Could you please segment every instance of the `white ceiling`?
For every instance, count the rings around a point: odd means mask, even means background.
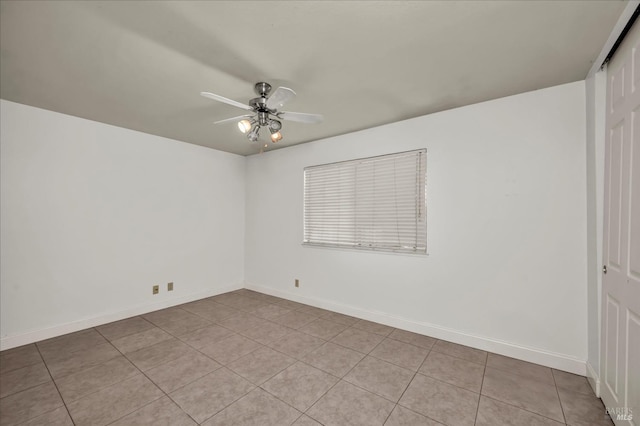
[[[258,80],[293,88],[299,96],[287,104],[285,110],[324,114],[323,124],[283,123],[283,140],[269,149],[320,139],[478,102],[584,79],[627,2],[611,1],[216,1],[205,2],[59,1],[0,1],[0,98],[243,155],[259,152],[261,145],[250,143],[233,123],[213,125],[214,121],[242,114],[242,110],[198,96],[200,91],[210,91],[244,103],[254,96],[253,86]]]

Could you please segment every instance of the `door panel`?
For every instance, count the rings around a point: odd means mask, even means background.
[[[619,304],[611,296],[607,296],[606,323],[606,341],[607,355],[605,358],[605,384],[615,400],[618,401],[618,396],[619,392],[618,385],[619,370],[618,365],[618,356],[619,316]]]
[[[638,183],[640,176],[640,143],[637,136],[640,135],[640,107],[633,111],[632,120],[633,118],[633,133],[635,137],[631,138],[631,170],[630,213],[629,256],[630,261],[629,265],[630,273],[634,279],[631,284],[637,284],[640,279],[640,183]],[[640,77],[640,70],[638,70],[638,74]],[[640,57],[638,53],[637,57]]]
[[[611,132],[611,142],[609,147],[611,164],[610,187],[609,219],[610,218],[608,239],[609,251],[608,261],[609,267],[619,270],[620,266],[620,249],[621,197],[621,184],[622,178],[621,169],[623,151],[624,119]]]
[[[632,28],[608,65],[608,70],[605,163],[605,177],[603,258],[607,269],[602,282],[602,345],[601,356],[603,379],[602,398],[616,425],[640,425],[640,168],[640,76],[640,27],[637,22]]]

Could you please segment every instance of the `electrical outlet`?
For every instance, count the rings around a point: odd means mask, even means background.
[[[173,291],[174,284],[173,282],[169,282],[167,285],[167,291]]]
[[[152,287],[152,291],[153,295],[155,295],[159,293],[159,285],[155,285]]]
[[[299,279],[295,279],[295,287],[299,287]]]

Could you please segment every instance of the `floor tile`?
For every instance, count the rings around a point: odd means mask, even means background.
[[[158,326],[170,323],[170,322],[178,320],[185,317],[188,312],[184,310],[179,307],[174,306],[169,308],[159,310],[148,313],[143,315],[143,318],[151,322],[155,325]]]
[[[236,334],[232,335],[215,343],[206,346],[200,349],[201,352],[222,364],[225,365],[261,347],[260,344],[243,336]]]
[[[339,323],[348,326],[352,326],[360,320],[354,317],[334,312],[330,312],[322,316],[322,320],[323,319]]]
[[[268,304],[269,303],[258,299],[244,296],[240,296],[236,298],[230,298],[224,303],[229,306],[247,312],[255,310],[259,308]]]
[[[249,289],[243,288],[235,290],[224,294],[226,294],[237,295],[251,297],[255,297],[262,294]]]
[[[208,345],[219,341],[235,333],[234,332],[226,328],[216,325],[210,325],[212,326],[205,327],[180,336],[180,340],[197,349],[200,349]]]
[[[581,426],[585,424],[592,426],[607,425],[612,425],[612,422],[606,413],[605,408],[601,400],[593,395],[588,395],[559,388],[558,390],[564,414],[567,424]],[[633,413],[635,421],[635,413]]]
[[[220,294],[209,299],[219,303],[231,307],[234,305],[238,305],[242,303],[246,296],[237,293],[229,292],[231,293]]]
[[[397,405],[383,426],[441,426],[442,424],[410,410],[399,405]]]
[[[421,348],[402,342],[392,339],[387,338],[378,345],[370,354],[370,355],[410,370],[415,371],[419,368],[430,350]]]
[[[338,381],[338,379],[320,370],[302,363],[298,362],[278,374],[262,385],[262,388],[278,398],[299,410],[304,412]]]
[[[32,419],[25,423],[22,423],[21,426],[74,426],[72,421],[65,406],[62,406],[54,410],[41,415]]]
[[[96,366],[116,357],[121,356],[121,353],[114,348],[110,343],[104,343],[94,346],[90,346],[85,349],[76,351],[57,361],[51,362],[47,361],[47,366],[51,375],[55,380],[70,374],[76,373],[89,368]]]
[[[437,340],[431,337],[399,329],[395,329],[388,337],[402,342],[412,344],[412,345],[427,349],[431,349]]]
[[[281,300],[277,302],[273,302],[288,309],[295,310],[302,309],[308,306],[301,303],[300,303],[284,299]]]
[[[327,343],[302,357],[302,361],[308,364],[338,377],[342,377],[352,369],[365,355],[361,353],[330,342]]]
[[[282,426],[291,425],[301,414],[300,412],[279,400],[263,390],[258,388],[252,391],[224,409],[202,425],[209,426]]]
[[[67,404],[89,394],[139,374],[139,370],[124,357],[120,356],[112,359],[104,363],[82,371],[61,378],[56,380],[56,385],[64,400]]]
[[[194,426],[197,424],[169,398],[165,396],[129,414],[109,426],[129,426],[152,425],[175,426]]]
[[[250,291],[250,293],[244,294],[246,296],[252,298],[271,304],[277,304],[282,301],[285,300],[278,297],[262,293],[259,293],[254,291]]]
[[[556,370],[552,370],[556,386],[560,388],[579,393],[582,393],[586,395],[595,396],[594,392],[588,382],[586,377],[562,371]]]
[[[595,397],[585,377],[463,346],[245,289],[239,290],[0,352],[0,424],[73,425],[65,400],[77,424],[153,425],[240,424],[317,426],[322,425],[472,425],[477,418],[477,426],[551,426],[566,423],[572,426],[613,425],[601,401]]]
[[[0,398],[34,387],[52,380],[46,367],[42,361],[41,362],[2,374],[0,374]]]
[[[153,326],[153,328],[116,339],[111,342],[118,350],[124,354],[131,353],[167,340],[172,339],[171,335],[159,328]]]
[[[316,307],[308,305],[304,305],[303,307],[296,309],[296,310],[301,312],[310,314],[315,316],[319,318],[324,316],[330,313],[330,311]]]
[[[270,305],[263,306],[253,311],[252,310],[252,314],[258,317],[263,318],[269,320],[273,320],[273,319],[286,314],[292,312],[291,310],[279,305],[269,304]]]
[[[197,315],[210,321],[219,322],[224,320],[237,314],[239,312],[235,309],[208,299],[198,301],[182,305],[183,309],[189,312]]]
[[[138,316],[135,317],[119,321],[96,327],[97,331],[108,340],[111,341],[130,335],[138,333],[156,327],[151,323]]]
[[[0,352],[0,374],[42,362],[42,359],[38,350],[35,344],[31,344]]]
[[[143,318],[151,322],[158,327],[165,329],[164,328],[172,323],[185,320],[195,315],[183,309],[179,306],[173,306],[173,307],[152,312],[143,315]],[[198,318],[203,319],[202,316]]]
[[[221,368],[189,384],[170,394],[170,396],[179,406],[197,422],[200,423],[211,417],[229,405],[255,388],[256,387],[249,382],[225,368]]]
[[[309,352],[318,348],[326,342],[319,338],[300,332],[294,331],[270,343],[269,346],[294,358],[299,359]]]
[[[69,354],[91,347],[107,343],[107,340],[94,329],[89,329],[53,338],[37,343],[38,348],[42,356],[47,363],[64,359]]]
[[[489,353],[488,356],[486,365],[489,367],[505,371],[530,379],[540,381],[551,386],[555,386],[554,379],[550,368],[497,354]]]
[[[297,419],[293,424],[293,426],[322,426],[321,424],[309,417],[305,415],[303,415]]]
[[[263,320],[262,324],[247,330],[240,332],[244,335],[249,338],[262,344],[268,344],[286,335],[291,332],[291,329],[281,325],[265,320]]]
[[[200,316],[187,312],[183,310],[184,313],[168,321],[156,321],[156,325],[174,336],[179,336],[212,324],[212,322]]]
[[[479,393],[482,385],[485,366],[441,353],[432,351],[418,371],[420,373],[438,380]]]
[[[164,363],[174,360],[191,352],[196,351],[186,344],[175,338],[171,338],[171,339],[163,341],[152,346],[147,347],[131,353],[127,354],[128,359],[141,370],[145,371]]]
[[[63,406],[62,400],[54,384],[51,381],[46,383],[0,399],[0,417],[2,425],[15,425],[34,418],[54,410],[59,407]]]
[[[340,381],[309,410],[306,414],[326,426],[365,426],[382,425],[394,407],[393,403],[370,392],[361,389],[347,382]]]
[[[432,348],[432,350],[469,361],[478,363],[484,365],[486,364],[487,352],[473,348],[449,342],[441,340],[438,340]]]
[[[373,350],[385,337],[380,335],[353,328],[348,328],[331,340],[332,342],[363,353],[367,354]]]
[[[357,329],[384,336],[388,336],[395,328],[381,324],[366,320],[361,319],[352,326]]]
[[[162,392],[141,373],[133,377],[100,390],[85,397],[68,404],[67,407],[75,424],[106,425],[134,411],[163,396]]]
[[[261,325],[264,321],[264,319],[259,318],[249,313],[241,312],[218,323],[221,325],[236,332],[241,332],[245,331]]]
[[[296,360],[272,349],[267,347],[262,347],[253,352],[238,359],[227,365],[228,368],[254,384],[259,385],[293,364]]]
[[[195,352],[188,352],[187,354],[166,363],[163,363],[146,371],[146,375],[159,387],[164,391],[168,393],[173,391],[198,379],[221,367],[221,365],[201,353]]]
[[[439,422],[452,426],[470,426],[474,424],[478,405],[479,395],[473,392],[417,374],[400,400],[399,404]]]
[[[370,356],[367,356],[342,379],[392,401],[397,402],[414,376],[414,372],[389,363]]]
[[[508,372],[487,367],[485,373],[482,389],[482,394],[492,398],[564,423],[564,418],[557,391],[555,386],[549,386],[540,381],[533,380],[514,374]]]
[[[277,323],[293,329],[298,329],[311,322],[316,320],[318,318],[315,316],[307,313],[296,311],[290,311],[289,313],[282,315],[272,320]]]
[[[494,426],[498,425],[511,426],[560,426],[564,424],[555,421],[504,403],[482,396],[481,395],[476,422],[476,426]]]
[[[306,333],[325,340],[328,340],[334,337],[347,328],[345,325],[322,319],[319,318],[305,325],[299,329],[299,331]]]

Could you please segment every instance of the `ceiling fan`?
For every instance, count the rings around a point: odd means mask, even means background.
[[[254,87],[257,97],[250,100],[248,105],[224,97],[210,92],[201,92],[202,96],[246,110],[251,112],[246,114],[217,121],[214,124],[238,121],[238,126],[241,132],[247,134],[248,139],[254,142],[258,141],[260,128],[265,127],[270,131],[272,143],[275,143],[282,139],[281,129],[282,125],[281,120],[286,120],[304,123],[318,123],[323,120],[323,116],[319,114],[314,114],[295,112],[279,111],[285,103],[297,95],[293,90],[285,87],[279,87],[270,95],[272,86],[265,82],[257,82]]]

